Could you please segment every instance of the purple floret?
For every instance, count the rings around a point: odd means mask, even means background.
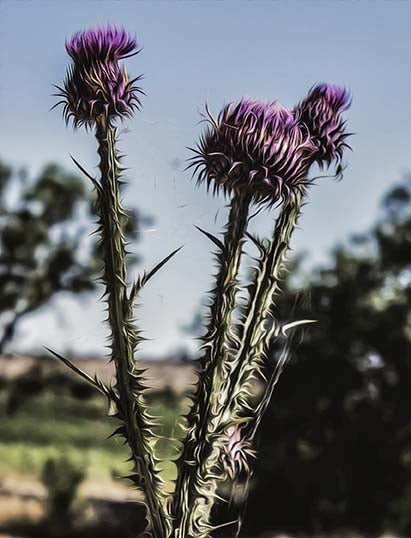
[[[344,88],[324,83],[315,86],[310,90],[307,96],[293,111],[296,117],[303,127],[310,135],[316,147],[314,159],[320,166],[325,164],[329,165],[334,161],[339,161],[341,160],[344,149],[349,147],[345,141],[349,134],[345,132],[345,123],[342,118],[342,113],[350,107],[351,103],[351,98],[349,92]]]
[[[269,103],[243,98],[239,103],[226,105],[216,120],[208,113],[208,128],[201,138],[190,166],[195,167],[194,173],[198,172],[198,182],[204,181],[216,191],[221,189],[225,192],[248,190],[254,201],[273,204],[281,199],[286,203],[290,201],[296,192],[305,190],[307,173],[312,161],[312,155],[315,148],[308,133],[304,133],[291,111],[276,102]]]
[[[75,127],[82,125],[90,126],[103,119],[110,125],[116,118],[121,119],[132,116],[134,110],[139,108],[140,104],[138,93],[142,93],[140,88],[134,84],[140,77],[130,80],[123,65],[119,65],[118,61],[137,53],[136,49],[137,45],[136,40],[128,35],[123,28],[119,29],[113,26],[109,26],[77,32],[66,44],[66,49],[72,60],[65,79],[63,88],[58,88],[63,99],[64,109],[63,113],[67,122],[72,119]]]
[[[66,42],[66,50],[76,64],[79,62],[83,64],[95,61],[98,59],[102,62],[113,61],[117,61],[130,55],[137,47],[136,39],[128,35],[124,28],[118,28],[110,26],[86,30],[75,33],[71,39]]]

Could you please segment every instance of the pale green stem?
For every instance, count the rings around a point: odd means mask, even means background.
[[[211,308],[210,321],[207,334],[204,339],[204,355],[202,360],[196,397],[188,418],[189,430],[180,462],[180,472],[176,487],[174,503],[174,538],[201,538],[202,534],[191,523],[191,511],[203,489],[198,483],[199,474],[198,469],[213,442],[208,433],[210,425],[216,418],[215,414],[220,404],[218,400],[225,393],[230,360],[237,345],[235,336],[232,331],[232,317],[235,307],[238,288],[237,281],[245,233],[247,228],[250,199],[247,194],[235,194],[232,199],[230,212],[222,250],[218,255],[219,270],[216,279],[213,304]],[[215,500],[210,498],[205,501],[212,504]]]
[[[252,418],[253,414],[249,399],[251,392],[250,381],[259,377],[264,360],[262,355],[266,345],[267,332],[266,323],[270,319],[275,296],[279,289],[279,279],[284,260],[301,208],[301,198],[297,197],[293,202],[284,206],[277,220],[272,239],[258,270],[247,308],[240,346],[231,365],[231,371],[227,381],[227,388],[222,399],[219,394],[220,407],[216,412],[216,418],[208,434],[212,442],[211,449],[207,457],[202,460],[198,471],[199,475],[195,481],[202,486],[203,496],[198,495],[190,511],[190,524],[205,530],[200,537],[210,536],[206,529],[212,527],[211,503],[206,501],[203,497],[216,498],[218,486],[224,478],[222,460],[225,453],[227,441],[227,429],[232,425],[240,426]],[[231,526],[239,531],[239,524],[234,521]]]
[[[145,495],[149,518],[154,538],[166,538],[169,524],[160,499],[160,494],[153,455],[145,434],[145,421],[138,397],[138,376],[134,354],[134,349],[138,341],[138,337],[132,323],[132,308],[128,302],[127,291],[126,254],[122,222],[124,213],[120,199],[120,170],[116,150],[116,130],[102,121],[97,124],[96,135],[100,159],[101,187],[98,191],[97,209],[100,217],[100,228],[104,258],[104,277],[108,306],[108,316],[112,337],[112,356],[116,369],[116,388],[119,402],[118,416],[123,421],[125,428],[125,436],[131,449],[135,472],[140,475],[140,484]]]
[[[257,378],[262,370],[264,359],[263,355],[268,343],[266,337],[271,337],[266,325],[272,318],[272,312],[275,297],[280,289],[280,279],[291,238],[301,211],[301,197],[297,197],[293,202],[284,206],[276,222],[274,233],[266,254],[257,273],[253,296],[249,300],[240,347],[236,356],[236,367],[232,374],[231,381],[231,387],[222,419],[230,421],[233,416],[237,416],[241,406],[239,402],[244,395],[244,386],[249,387],[249,380]]]

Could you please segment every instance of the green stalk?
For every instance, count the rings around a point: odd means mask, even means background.
[[[250,401],[253,380],[263,376],[265,359],[264,352],[271,334],[266,325],[270,319],[275,296],[279,289],[280,274],[283,267],[285,255],[289,247],[290,239],[300,213],[302,200],[299,195],[294,201],[284,206],[276,222],[273,236],[260,261],[252,288],[242,329],[241,342],[233,361],[224,396],[219,398],[220,406],[216,413],[213,430],[209,435],[213,442],[209,454],[202,460],[197,481],[210,496],[217,496],[218,486],[226,477],[223,466],[223,462],[227,441],[227,429],[231,426],[240,427],[244,435],[244,443],[249,447],[253,440],[245,434],[246,423],[252,419],[255,410]],[[190,524],[204,529],[204,537],[209,536],[213,529],[211,511],[204,508],[197,499],[190,511]],[[222,524],[233,527],[237,536],[242,522],[236,517]],[[231,504],[236,483],[235,479],[227,500]]]
[[[264,414],[268,407],[275,387],[280,377],[289,358],[290,352],[290,344],[287,344],[283,350],[274,368],[271,369],[263,394],[256,405],[251,406],[248,403],[249,418],[247,422],[242,422],[242,426],[241,430],[243,438],[248,446],[253,446],[255,441],[256,434]],[[219,516],[224,518],[228,521],[232,520],[236,522],[233,525],[233,533],[229,535],[237,538],[240,532],[247,504],[249,493],[249,487],[254,471],[254,467],[252,464],[252,457],[248,456],[246,477],[237,475],[229,486],[230,488],[227,496],[230,500],[227,506],[226,514]],[[264,353],[268,352],[270,336],[266,334],[266,345]]]
[[[271,241],[260,262],[252,288],[243,326],[243,333],[240,346],[235,361],[236,367],[232,374],[231,381],[231,389],[227,400],[223,417],[223,421],[237,415],[244,410],[241,403],[246,393],[245,387],[250,388],[250,380],[262,375],[265,362],[265,351],[272,332],[266,326],[272,318],[272,311],[275,304],[275,297],[280,289],[280,278],[285,262],[285,257],[288,250],[292,234],[295,228],[301,211],[302,197],[298,196],[290,203],[283,207],[276,223]]]
[[[248,214],[250,199],[248,194],[235,193],[232,199],[229,217],[223,243],[213,236],[206,234],[220,249],[217,258],[219,267],[214,290],[209,324],[203,347],[205,352],[202,360],[196,396],[188,418],[188,432],[179,464],[179,477],[177,482],[173,507],[174,525],[174,538],[201,538],[203,534],[192,519],[193,506],[203,502],[211,506],[215,501],[215,497],[204,497],[204,486],[201,482],[200,467],[213,442],[209,434],[210,425],[217,419],[216,411],[220,406],[219,398],[224,396],[227,389],[228,374],[233,353],[238,346],[236,336],[232,330],[232,317],[235,307],[238,288],[237,282],[244,238],[248,222]]]
[[[108,320],[111,328],[112,340],[112,358],[116,368],[117,416],[124,425],[115,432],[124,435],[130,447],[134,466],[132,478],[145,494],[149,523],[154,538],[164,538],[168,535],[169,524],[161,499],[160,479],[157,475],[154,457],[146,436],[151,425],[146,421],[145,410],[141,399],[143,384],[138,372],[134,355],[135,348],[140,338],[133,324],[133,306],[127,294],[126,252],[124,240],[124,232],[122,223],[124,214],[120,199],[120,170],[116,149],[116,130],[102,120],[97,124],[96,135],[100,160],[101,183],[98,189],[97,209],[100,220],[101,242],[104,254],[104,271],[103,280],[105,285],[108,305]]]

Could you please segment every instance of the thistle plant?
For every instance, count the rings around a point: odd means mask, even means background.
[[[216,119],[206,107],[207,129],[201,137],[190,165],[199,184],[204,183],[215,193],[222,192],[230,197],[229,215],[222,240],[200,229],[216,247],[217,267],[206,334],[203,339],[201,364],[196,395],[187,419],[187,434],[178,464],[178,476],[173,500],[162,486],[155,450],[154,421],[144,397],[145,382],[135,353],[142,336],[134,321],[134,302],[145,283],[176,253],[178,249],[129,286],[127,279],[127,256],[124,234],[126,213],[121,204],[122,169],[117,144],[117,122],[131,117],[140,107],[142,90],[136,84],[140,77],[130,79],[121,61],[137,53],[137,43],[124,29],[108,26],[76,33],[65,45],[72,62],[62,87],[57,87],[66,123],[72,122],[75,129],[83,126],[95,134],[99,159],[100,178],[96,179],[73,158],[74,162],[91,181],[96,191],[96,205],[104,266],[102,277],[111,332],[111,359],[115,365],[115,383],[106,387],[98,378],[92,378],[58,353],[52,353],[106,396],[120,424],[113,435],[121,435],[130,448],[133,470],[130,479],[143,491],[147,508],[148,525],[145,534],[154,538],[210,538],[221,528],[238,537],[253,468],[252,461],[256,454],[255,435],[279,377],[287,361],[291,344],[290,338],[276,361],[271,354],[273,342],[288,335],[289,330],[311,321],[305,320],[281,324],[275,318],[275,301],[278,294],[287,251],[311,182],[309,175],[312,165],[328,166],[336,162],[340,171],[346,136],[342,114],[349,106],[349,96],[345,89],[325,84],[316,85],[294,110],[289,110],[275,101],[268,103],[245,98],[225,106]],[[275,207],[280,208],[271,239],[262,240],[247,233],[253,209],[270,211]],[[242,307],[240,276],[244,245],[249,239],[259,251],[251,282],[246,288],[246,304]],[[263,386],[261,395],[254,394],[256,381]]]
[[[148,412],[143,398],[144,380],[138,366],[135,355],[136,348],[142,338],[134,323],[134,300],[145,283],[174,253],[169,256],[148,273],[139,278],[130,289],[127,283],[126,250],[124,238],[124,222],[126,214],[122,206],[120,197],[121,175],[120,156],[118,152],[116,122],[132,115],[139,108],[141,89],[135,84],[139,77],[130,80],[123,65],[118,64],[120,60],[136,54],[136,40],[128,35],[124,29],[108,26],[76,33],[66,44],[66,49],[72,60],[63,87],[57,87],[64,106],[63,113],[67,124],[71,119],[75,128],[82,126],[95,131],[99,158],[100,180],[95,179],[74,159],[75,163],[92,182],[97,194],[95,209],[99,219],[99,231],[104,259],[104,271],[102,276],[108,308],[108,320],[111,330],[111,357],[116,367],[116,379],[114,387],[105,387],[99,380],[90,378],[61,356],[56,355],[78,373],[90,381],[107,396],[121,425],[114,433],[122,436],[130,447],[133,472],[129,478],[144,492],[149,523],[147,531],[157,538],[162,538],[168,535],[169,522],[166,511],[166,503],[151,443],[153,421]]]
[[[313,88],[305,100],[291,112],[276,103],[269,104],[271,114],[267,123],[262,120],[267,109],[264,105],[254,103],[251,126],[245,125],[242,130],[227,121],[225,109],[217,122],[210,119],[212,128],[201,138],[194,164],[200,169],[198,180],[232,192],[235,200],[236,190],[247,194],[249,200],[270,206],[281,201],[281,211],[276,223],[271,241],[267,244],[247,234],[261,252],[248,293],[248,302],[239,324],[232,322],[232,315],[235,305],[235,290],[229,303],[230,324],[223,324],[215,315],[216,298],[211,309],[211,321],[205,339],[205,350],[197,395],[189,420],[190,429],[186,444],[180,479],[180,501],[176,506],[185,507],[184,515],[175,521],[176,536],[206,537],[222,526],[232,526],[234,535],[238,535],[241,524],[241,512],[252,471],[251,460],[254,455],[254,436],[289,353],[285,352],[274,368],[269,353],[274,338],[292,327],[306,323],[310,320],[279,326],[275,319],[274,308],[286,255],[309,186],[308,173],[314,161],[322,166],[341,159],[346,136],[340,114],[350,105],[346,90],[328,85],[320,85]],[[234,481],[224,502],[232,505],[239,476],[245,477],[246,483],[234,520],[215,521],[216,508],[222,499],[221,482],[229,480]],[[221,273],[231,260],[226,244],[230,242],[230,215],[225,240],[218,257]],[[227,291],[220,287],[217,277],[216,293],[221,304],[227,304]],[[262,399],[256,399],[254,393],[255,380],[265,385]],[[231,128],[234,133],[231,140],[227,137],[221,142],[222,134]],[[247,226],[243,226],[243,237],[237,241],[242,246]],[[244,110],[244,99],[237,108]],[[237,281],[233,281],[232,289],[236,290]]]
[[[242,434],[242,441],[245,446],[253,445],[256,433],[264,413],[268,406],[274,388],[289,356],[290,344],[287,345],[273,367],[270,352],[273,342],[282,333],[285,337],[288,329],[312,322],[312,319],[293,322],[280,326],[275,318],[275,299],[280,290],[281,279],[292,234],[297,223],[308,190],[304,187],[295,193],[289,204],[284,205],[276,222],[273,234],[268,246],[255,240],[260,252],[260,256],[249,291],[249,298],[241,326],[241,345],[237,353],[237,367],[231,378],[231,389],[224,410],[226,420],[237,425]],[[315,147],[311,157],[312,163],[316,162],[321,168],[336,163],[336,177],[341,175],[341,161],[344,149],[349,147],[345,141],[349,134],[345,132],[345,123],[342,118],[342,113],[350,107],[350,97],[346,89],[326,84],[319,84],[311,89],[307,96],[292,112],[304,134],[308,135]],[[237,508],[239,514],[236,518],[237,536],[241,525],[241,512],[244,508],[248,492],[246,486]],[[253,383],[256,380],[262,381],[264,387],[263,396],[260,400],[253,398]],[[236,481],[234,480],[230,496],[234,495]],[[247,482],[251,478],[251,465],[247,474]]]
[[[232,319],[236,304],[238,271],[249,218],[250,203],[274,205],[281,200],[287,201],[295,184],[300,189],[310,164],[308,158],[313,147],[308,135],[304,136],[291,112],[276,102],[264,103],[244,98],[237,104],[228,104],[215,121],[207,109],[209,128],[201,138],[191,165],[198,174],[198,183],[204,181],[216,191],[221,189],[232,195],[230,212],[223,243],[208,234],[219,249],[217,256],[218,271],[215,284],[208,328],[203,344],[204,354],[196,399],[188,419],[189,431],[180,465],[181,470],[176,490],[174,521],[176,536],[202,536],[212,530],[208,524],[201,521],[209,519],[208,510],[216,499],[215,481],[212,476],[215,465],[214,457],[219,458],[215,436],[220,426],[221,409],[228,396],[233,368],[233,357],[241,344]],[[176,510],[189,506],[183,515]],[[206,469],[200,462],[207,462]]]

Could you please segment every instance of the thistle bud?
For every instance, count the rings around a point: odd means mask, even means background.
[[[255,457],[255,451],[251,449],[250,442],[243,437],[242,434],[241,429],[236,426],[231,426],[227,429],[224,447],[224,452],[222,457],[223,469],[224,471],[232,480],[242,472],[250,473],[249,459]]]
[[[64,104],[63,114],[67,123],[71,118],[75,127],[82,125],[90,126],[102,118],[110,125],[116,118],[121,119],[132,116],[134,109],[139,108],[140,104],[138,93],[142,93],[140,88],[133,84],[141,77],[130,80],[123,65],[119,65],[119,60],[126,58],[138,53],[136,40],[128,35],[123,28],[119,29],[113,26],[108,26],[76,32],[71,39],[66,42],[66,49],[72,60],[65,79],[63,88],[57,87],[60,91],[59,96],[64,97],[60,103]]]
[[[329,165],[334,161],[341,161],[344,148],[349,147],[344,140],[350,135],[345,130],[345,121],[342,120],[342,113],[350,107],[351,101],[349,92],[344,88],[324,83],[315,86],[310,90],[307,96],[293,111],[296,118],[301,124],[303,130],[307,130],[316,148],[314,155],[314,161],[321,166],[325,163]]]
[[[198,179],[199,184],[204,181],[216,191],[221,189],[225,192],[248,190],[254,201],[273,204],[281,199],[286,203],[292,198],[296,190],[304,190],[306,176],[312,160],[312,153],[315,148],[312,143],[309,134],[303,132],[291,111],[276,102],[267,103],[244,98],[237,104],[229,104],[224,107],[217,120],[207,111],[209,127],[201,138],[191,165],[195,167],[194,174],[199,170]]]

